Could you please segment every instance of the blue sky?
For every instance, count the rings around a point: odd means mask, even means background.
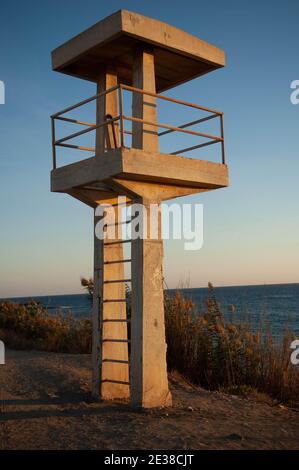
[[[299,179],[298,137],[299,107],[290,103],[290,83],[299,78],[298,55],[298,26],[299,4],[297,0],[273,1],[268,0],[184,1],[151,1],[45,0],[9,1],[3,0],[1,4],[0,25],[1,52],[0,57],[0,79],[6,83],[6,105],[0,105],[0,217],[0,297],[81,292],[80,276],[92,274],[92,251],[93,247],[92,212],[88,207],[65,195],[49,193],[49,180],[51,167],[50,114],[94,93],[94,84],[51,72],[50,51],[100,19],[123,7],[166,21],[224,49],[227,57],[227,67],[202,77],[167,93],[172,96],[222,110],[225,114],[226,153],[230,171],[231,186],[227,189],[185,198],[182,202],[200,202],[204,204],[204,247],[196,253],[184,251],[181,241],[165,242],[165,274],[168,285],[173,288],[180,282],[189,282],[190,286],[205,286],[209,280],[216,285],[232,285],[289,282],[299,282],[299,213],[298,209]]]

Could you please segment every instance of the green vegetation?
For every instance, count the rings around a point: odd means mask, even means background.
[[[212,286],[210,284],[210,293],[203,312],[199,312],[192,301],[183,297],[179,290],[174,297],[165,296],[166,333],[168,348],[167,353],[168,367],[170,371],[176,370],[190,382],[212,390],[220,390],[242,394],[266,394],[279,402],[284,402],[298,407],[299,373],[298,368],[290,363],[290,344],[295,335],[286,331],[280,345],[274,341],[269,328],[261,324],[256,332],[249,321],[241,321],[233,315],[227,320],[218,305]],[[0,304],[0,337],[8,347],[20,349],[33,349],[69,353],[90,353],[92,325],[90,319],[75,319],[71,316],[63,317],[59,312],[55,315],[48,313],[45,308],[32,301],[25,306],[6,301]],[[88,290],[92,292],[90,281]]]

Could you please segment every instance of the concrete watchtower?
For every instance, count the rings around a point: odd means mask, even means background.
[[[153,203],[159,204],[164,200],[228,186],[228,173],[224,153],[223,116],[220,112],[164,96],[159,93],[199,76],[224,66],[225,62],[223,51],[168,24],[121,9],[59,47],[52,54],[53,70],[96,83],[97,89],[96,95],[53,115],[52,120],[53,142],[53,170],[51,174],[51,191],[69,194],[93,208],[108,203],[114,206],[116,212],[120,211],[118,196],[124,196],[125,203],[140,202],[146,207]],[[171,399],[167,379],[162,270],[163,244],[159,225],[158,237],[153,239],[124,240],[119,236],[102,240],[95,236],[94,247],[93,351],[93,394],[104,399],[131,397],[132,405],[147,407],[171,405]],[[175,126],[158,122],[158,103],[171,103],[180,109],[184,107],[206,114],[196,120]],[[159,147],[162,136],[172,134],[201,139],[197,144],[171,153],[161,153]],[[219,144],[222,157],[220,163],[180,156],[185,152],[196,150],[214,144]],[[57,147],[92,152],[92,156],[57,168]],[[96,101],[96,114],[94,123],[71,118],[67,114],[92,101]],[[210,120],[219,120],[219,136],[193,130],[194,126]],[[82,130],[58,139],[56,125],[59,120],[64,125],[84,126]],[[95,145],[91,147],[66,142],[87,135],[95,135]],[[125,282],[131,282],[131,318],[127,316]],[[130,93],[132,98],[131,115],[125,111],[124,92]],[[124,243],[131,243],[131,258],[125,258],[123,253]],[[131,263],[131,279],[125,279],[125,263]]]

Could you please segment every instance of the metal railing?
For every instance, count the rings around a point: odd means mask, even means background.
[[[66,142],[105,126],[108,130],[108,126],[112,126],[114,136],[119,134],[119,140],[120,144],[116,147],[125,147],[125,134],[132,136],[133,132],[125,128],[125,121],[138,123],[157,128],[157,136],[160,138],[168,134],[175,132],[196,136],[207,140],[198,144],[177,150],[170,153],[173,155],[178,155],[214,144],[221,144],[221,161],[225,165],[224,128],[223,113],[216,110],[168,97],[144,90],[139,89],[131,86],[120,84],[62,110],[56,113],[51,116],[52,134],[53,169],[57,169],[57,159],[56,148],[61,147],[79,150],[83,151],[96,152],[96,148],[66,143]],[[178,126],[173,126],[165,123],[153,122],[124,114],[123,95],[124,90],[129,92],[141,94],[184,106],[206,112],[207,115],[196,120],[184,123]],[[114,117],[109,116],[102,122],[97,124],[71,118],[64,115],[76,109],[117,90],[118,97],[118,106],[119,114]],[[189,127],[218,118],[220,121],[220,134],[219,136],[188,129]],[[85,126],[86,128],[56,140],[56,121],[61,121],[73,124]],[[159,129],[165,129],[161,132],[158,132]],[[114,142],[118,142],[117,137]]]

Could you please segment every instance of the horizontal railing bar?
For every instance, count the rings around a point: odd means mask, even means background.
[[[104,284],[119,283],[131,282],[131,279],[122,279],[120,280],[110,280],[104,281]]]
[[[102,264],[106,265],[113,264],[117,264],[130,262],[133,260],[129,259],[124,259],[124,260],[108,261],[107,261]]]
[[[104,298],[103,303],[124,303],[128,302],[128,299],[105,299]]]
[[[80,150],[95,152],[96,149],[94,148],[85,147],[81,146],[78,146],[70,144],[60,143],[58,143],[54,145],[67,148],[70,148]]]
[[[116,380],[109,379],[105,379],[100,381],[102,382],[100,383],[113,383],[117,384],[128,385],[129,387],[130,383],[129,382]]]
[[[187,123],[180,126],[177,126],[181,129],[197,124],[219,117],[217,114],[212,114],[214,115],[209,116],[193,121]],[[158,134],[159,137],[168,134],[172,132],[176,132],[173,130],[169,130],[159,133]]]
[[[95,148],[63,143],[92,131],[116,122],[122,119],[150,126],[152,126],[157,129],[157,135],[160,137],[173,132],[179,132],[213,140],[201,144],[176,151],[170,154],[176,155],[197,149],[220,142],[222,143],[222,162],[225,162],[223,120],[221,123],[221,137],[208,134],[187,129],[189,127],[219,117],[223,119],[223,113],[216,110],[180,100],[160,95],[156,93],[130,86],[121,84],[104,91],[60,111],[52,115],[53,152],[55,152],[55,146],[57,146],[79,150],[95,152]],[[185,123],[177,127],[170,125],[147,121],[136,117],[126,116],[120,114],[114,118],[108,119],[99,124],[92,123],[67,117],[62,117],[62,115],[81,106],[88,103],[117,89],[122,90],[126,90],[153,97],[204,111],[213,114],[196,120]],[[79,125],[87,126],[87,128],[69,135],[56,141],[55,138],[55,127],[53,131],[55,119]],[[122,263],[131,262],[131,260],[117,261],[107,262],[103,264]],[[126,129],[122,131],[129,135],[133,135],[132,131]],[[120,243],[129,243],[129,240],[116,241],[115,244]],[[158,132],[158,128],[167,129],[163,132]],[[130,223],[130,221],[125,221],[124,223]]]
[[[103,344],[105,342],[110,342],[125,343],[130,343],[130,340],[118,339],[112,339],[106,338],[108,339],[104,339],[102,340]]]
[[[94,100],[111,92],[119,88],[121,86],[117,85],[112,87],[111,88],[84,100],[62,110],[52,115],[51,118],[55,119],[63,114],[64,114],[70,111],[86,104]]]
[[[213,139],[213,140],[217,139],[220,141],[224,140],[220,137],[208,134],[198,132],[185,129],[181,129],[177,127],[169,125],[163,124],[155,123],[138,118],[135,117],[123,116],[123,119],[129,120],[131,121],[140,123],[153,126],[160,128],[158,127],[169,129],[171,129],[184,133],[201,137]]]
[[[82,135],[92,131],[98,127],[102,127],[100,126],[99,126],[92,128],[88,128],[81,131],[79,131],[61,139],[55,142],[55,145],[57,145],[71,139]]]
[[[98,95],[93,95],[93,96],[73,105],[66,108],[52,115],[51,118],[56,119],[60,116],[64,114],[88,103],[96,99]]]
[[[91,123],[78,120],[70,118],[58,116],[56,119],[62,121],[71,123],[78,124],[91,127],[96,127],[96,125],[95,123]]]
[[[102,362],[120,363],[123,364],[129,364],[129,361],[114,359],[103,359]]]
[[[207,146],[217,143],[220,143],[221,141],[222,140],[215,139],[215,140],[207,142],[197,145],[183,149],[182,149],[178,151],[172,152],[171,155],[178,155],[178,154],[193,150]]]
[[[116,323],[130,323],[130,319],[106,319],[102,320],[102,323],[109,323],[107,322]]]
[[[201,106],[188,102],[183,101],[157,94],[149,91],[143,90],[130,86],[122,84],[120,84],[120,88],[130,91],[139,93],[155,97],[159,99],[176,103],[190,107],[191,107],[216,114],[220,116],[223,114],[222,112],[212,109]]]
[[[222,112],[216,110],[191,103],[157,94],[146,90],[142,90],[135,87],[130,86],[122,84],[121,85],[117,85],[113,87],[98,94],[92,96],[75,104],[64,109],[52,115],[51,114],[51,118],[55,119],[64,114],[74,109],[90,102],[119,88],[127,90],[133,92],[135,92],[155,97],[159,99],[176,103],[190,107],[217,114],[219,116],[223,114]]]
[[[95,127],[85,129],[81,131],[79,131],[61,139],[55,142],[55,145],[59,144],[66,141],[82,135],[92,131],[96,129],[100,128],[113,122],[120,119],[120,118],[119,114],[118,116],[96,125]]]
[[[132,242],[131,238],[130,240],[121,240],[112,242],[108,242],[104,243],[104,246],[110,246],[120,244],[130,243]]]

